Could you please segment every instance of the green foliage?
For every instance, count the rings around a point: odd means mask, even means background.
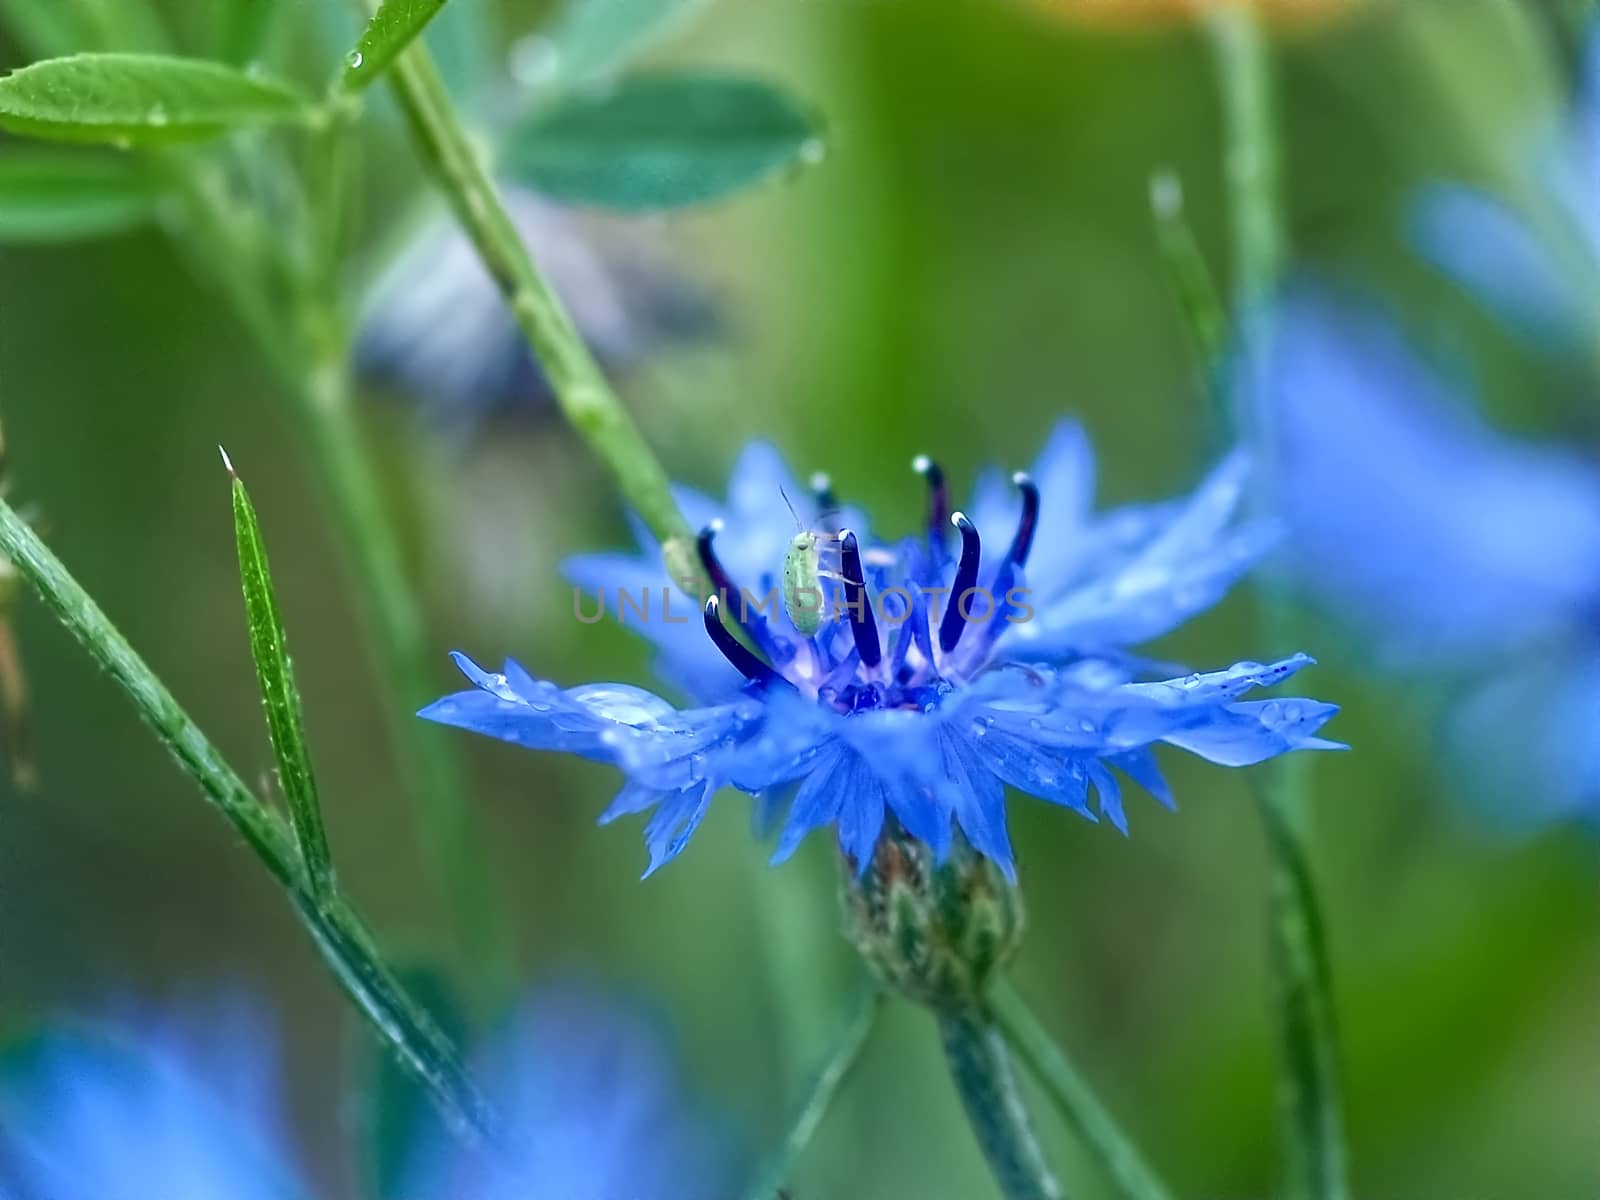
[[[315,109],[288,83],[214,62],[155,55],[109,53],[78,55],[35,63],[0,80],[0,126],[21,134],[58,140],[123,144],[176,142],[210,138],[235,129],[311,121]]]
[[[570,87],[624,66],[683,23],[703,6],[703,0],[568,0],[553,21],[546,36],[548,68],[537,82],[550,87]]]
[[[125,231],[149,221],[164,191],[164,183],[143,162],[128,156],[114,156],[25,147],[0,155],[0,243],[43,243],[68,242]]]
[[[714,72],[678,72],[630,76],[609,92],[575,97],[515,128],[503,149],[503,169],[510,177],[566,202],[639,212],[705,203],[768,178],[785,168],[821,154],[821,134],[812,113],[786,93],[755,79]]]
[[[339,83],[345,91],[357,92],[373,84],[392,62],[443,8],[447,0],[385,0],[365,29],[356,48],[346,59]]]
[[[242,586],[247,609],[251,646],[279,775],[306,878],[314,898],[325,898],[332,894],[332,865],[313,771],[307,747],[301,701],[287,649],[286,636],[279,614],[259,523],[245,487],[223,455],[232,476],[231,491]]]

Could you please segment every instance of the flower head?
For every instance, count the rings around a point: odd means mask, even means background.
[[[137,1040],[114,1041],[85,1032],[49,1034],[20,1057],[0,1087],[0,1175],[31,1200],[146,1200],[154,1190],[171,1200],[297,1200],[312,1194],[289,1165],[270,1040],[255,1018],[236,1011],[218,1022],[207,1040],[157,1023],[141,1022]]]
[[[1578,94],[1563,126],[1542,138],[1528,165],[1532,185],[1517,208],[1473,186],[1451,183],[1435,184],[1422,194],[1413,216],[1413,238],[1420,252],[1519,333],[1545,345],[1588,347],[1600,305],[1600,213],[1595,200],[1600,191],[1600,22],[1596,22],[1588,36]]]
[[[577,1200],[700,1200],[719,1193],[726,1165],[711,1129],[686,1109],[678,1076],[656,1024],[631,1007],[591,992],[555,989],[532,996],[482,1054],[478,1074],[511,1133],[509,1154],[472,1154],[447,1137],[418,1147],[407,1194],[478,1200],[523,1200],[535,1196]]]
[[[660,616],[637,623],[661,648],[664,673],[697,701],[686,709],[627,684],[599,684],[564,690],[511,663],[490,674],[459,653],[455,659],[474,687],[431,704],[421,715],[536,749],[572,752],[621,767],[627,782],[601,820],[654,809],[646,830],[652,871],[682,851],[718,789],[730,785],[761,798],[764,813],[789,806],[774,858],[782,861],[815,829],[834,826],[843,852],[864,871],[889,821],[945,856],[957,835],[1014,876],[1004,801],[1006,784],[1095,819],[1088,792],[1095,791],[1100,814],[1127,830],[1115,769],[1172,803],[1151,748],[1165,742],[1227,766],[1247,765],[1293,749],[1333,746],[1315,735],[1336,709],[1310,700],[1245,701],[1248,691],[1282,682],[1311,660],[1303,657],[1151,681],[1125,646],[1162,634],[1215,601],[1271,542],[1271,528],[1235,518],[1246,472],[1241,458],[1228,459],[1187,501],[1092,513],[1092,460],[1082,432],[1069,423],[1057,430],[1032,472],[982,482],[969,515],[951,511],[945,474],[926,458],[915,463],[929,490],[924,534],[891,543],[872,537],[860,515],[839,508],[824,477],[802,492],[769,446],[748,449],[736,469],[726,506],[685,492],[684,510],[703,526],[699,547],[711,595],[698,621],[673,617],[658,554],[589,556],[572,564],[576,581],[600,592],[645,587],[664,601]],[[796,519],[820,535],[813,596],[798,595],[785,568],[796,542]],[[813,635],[803,633],[813,604],[822,616]]]
[[[414,392],[441,425],[470,426],[494,416],[538,411],[554,404],[549,384],[494,282],[459,226],[444,213],[432,218],[374,285],[356,350],[365,373],[392,381]],[[505,189],[506,206],[522,238],[571,313],[581,335],[605,371],[621,375],[671,342],[705,337],[715,325],[707,295],[667,263],[661,247],[639,223],[575,213],[520,187]]]
[[[1489,798],[1497,815],[1519,822],[1596,810],[1600,795],[1600,598],[1600,464],[1563,446],[1514,439],[1489,428],[1384,319],[1301,292],[1275,315],[1273,341],[1257,379],[1280,439],[1281,503],[1291,527],[1292,562],[1308,593],[1372,641],[1384,662],[1417,678],[1451,684],[1446,737],[1461,780],[1472,794]]]

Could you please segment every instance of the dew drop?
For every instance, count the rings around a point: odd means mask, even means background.
[[[1097,725],[1092,719],[1086,717],[1079,720],[1079,730],[1085,733],[1096,733],[1098,728]]]
[[[1039,718],[1035,717],[1029,720],[1028,724],[1030,729],[1037,731],[1041,730],[1044,727],[1042,722]]]
[[[799,158],[805,163],[811,165],[818,165],[826,158],[827,152],[826,142],[821,138],[816,136],[806,139],[799,149]]]
[[[147,113],[147,123],[154,127],[163,127],[169,124],[170,119],[165,108],[159,105],[155,105]]]
[[[364,57],[361,51],[357,50],[352,50],[347,57],[346,61],[349,69],[354,70],[360,69],[363,65],[364,61]]]
[[[1274,723],[1278,722],[1282,714],[1282,706],[1277,702],[1268,702],[1262,710],[1262,717],[1265,722],[1270,723]]]

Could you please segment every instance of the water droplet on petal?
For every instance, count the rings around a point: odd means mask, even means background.
[[[1085,733],[1095,733],[1098,729],[1096,722],[1086,717],[1079,720],[1079,730]]]

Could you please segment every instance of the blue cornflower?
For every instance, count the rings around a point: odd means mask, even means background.
[[[357,345],[357,360],[366,375],[395,382],[415,394],[431,418],[443,426],[469,427],[496,416],[536,412],[554,404],[549,384],[480,257],[452,218],[442,212],[430,219],[373,285]],[[508,184],[502,191],[513,222],[603,369],[618,376],[673,342],[705,338],[716,326],[711,304],[704,290],[673,267],[653,231],[634,221],[572,211],[523,188]]]
[[[689,1111],[676,1067],[654,1022],[624,1003],[586,991],[554,989],[530,998],[482,1056],[477,1073],[510,1132],[510,1150],[494,1156],[468,1153],[440,1131],[437,1141],[417,1147],[404,1194],[478,1200],[528,1200],[531,1196],[571,1200],[701,1200],[725,1193],[728,1163],[713,1129]]]
[[[136,1023],[137,1037],[124,1041],[82,1033],[51,1033],[16,1057],[0,1078],[0,1195],[41,1200],[307,1200],[314,1194],[295,1167],[276,1078],[274,1047],[262,1021],[234,1012],[203,1035],[145,1021]],[[688,1111],[661,1033],[635,1010],[593,990],[545,989],[531,996],[484,1056],[477,1075],[504,1121],[507,1144],[492,1153],[469,1154],[435,1124],[422,1125],[405,1158],[406,1195],[449,1197],[453,1200],[520,1200],[533,1196],[580,1200],[700,1200],[720,1193],[726,1164],[710,1128]]]
[[[946,480],[935,463],[917,460],[930,494],[926,533],[891,543],[873,538],[860,514],[838,508],[826,477],[801,490],[775,451],[758,443],[740,457],[725,505],[685,490],[682,509],[701,529],[698,551],[713,594],[697,621],[677,613],[659,551],[591,556],[569,564],[580,588],[621,600],[622,591],[660,607],[632,623],[658,645],[663,673],[695,701],[686,709],[628,684],[596,684],[564,690],[511,662],[492,674],[458,653],[455,661],[474,686],[424,708],[422,716],[536,749],[565,751],[619,766],[627,781],[601,821],[654,809],[645,831],[653,871],[682,851],[719,788],[730,785],[761,798],[764,815],[789,805],[773,859],[788,858],[811,830],[834,825],[842,851],[864,872],[889,822],[944,856],[957,834],[1015,878],[1003,796],[1006,784],[1090,817],[1091,786],[1101,814],[1127,831],[1115,768],[1172,805],[1151,748],[1166,742],[1228,767],[1248,765],[1291,750],[1334,746],[1315,735],[1336,708],[1305,699],[1245,701],[1245,692],[1282,682],[1311,661],[1302,654],[1270,665],[1243,663],[1219,672],[1141,682],[1150,664],[1128,657],[1123,647],[1160,635],[1216,601],[1274,538],[1269,525],[1237,518],[1247,465],[1232,456],[1186,501],[1092,512],[1093,458],[1081,429],[1067,422],[1056,430],[1031,473],[982,480],[969,515],[951,512]],[[802,636],[778,578],[798,519],[835,538],[823,591],[824,622],[813,637]],[[979,528],[1001,532],[987,554]]]
[[[241,1009],[228,1012],[204,1039],[160,1022],[138,1021],[136,1039],[115,1041],[86,1032],[48,1034],[13,1063],[0,1084],[0,1176],[30,1200],[146,1200],[154,1194],[170,1200],[296,1200],[313,1195],[293,1168],[277,1086],[274,1049],[261,1021]]]
[[[1591,345],[1600,315],[1600,23],[1594,25],[1587,38],[1575,101],[1563,124],[1542,136],[1527,166],[1530,184],[1517,208],[1479,189],[1455,183],[1435,184],[1424,191],[1413,215],[1413,239],[1424,256],[1457,281],[1515,330],[1541,344],[1580,347]]]
[[[1256,378],[1280,440],[1279,490],[1295,568],[1308,593],[1371,640],[1384,664],[1434,683],[1447,698],[1446,755],[1469,794],[1490,799],[1498,816],[1518,823],[1595,812],[1600,798],[1600,464],[1563,446],[1513,439],[1488,427],[1382,317],[1303,292],[1287,301],[1275,320],[1273,341]]]

